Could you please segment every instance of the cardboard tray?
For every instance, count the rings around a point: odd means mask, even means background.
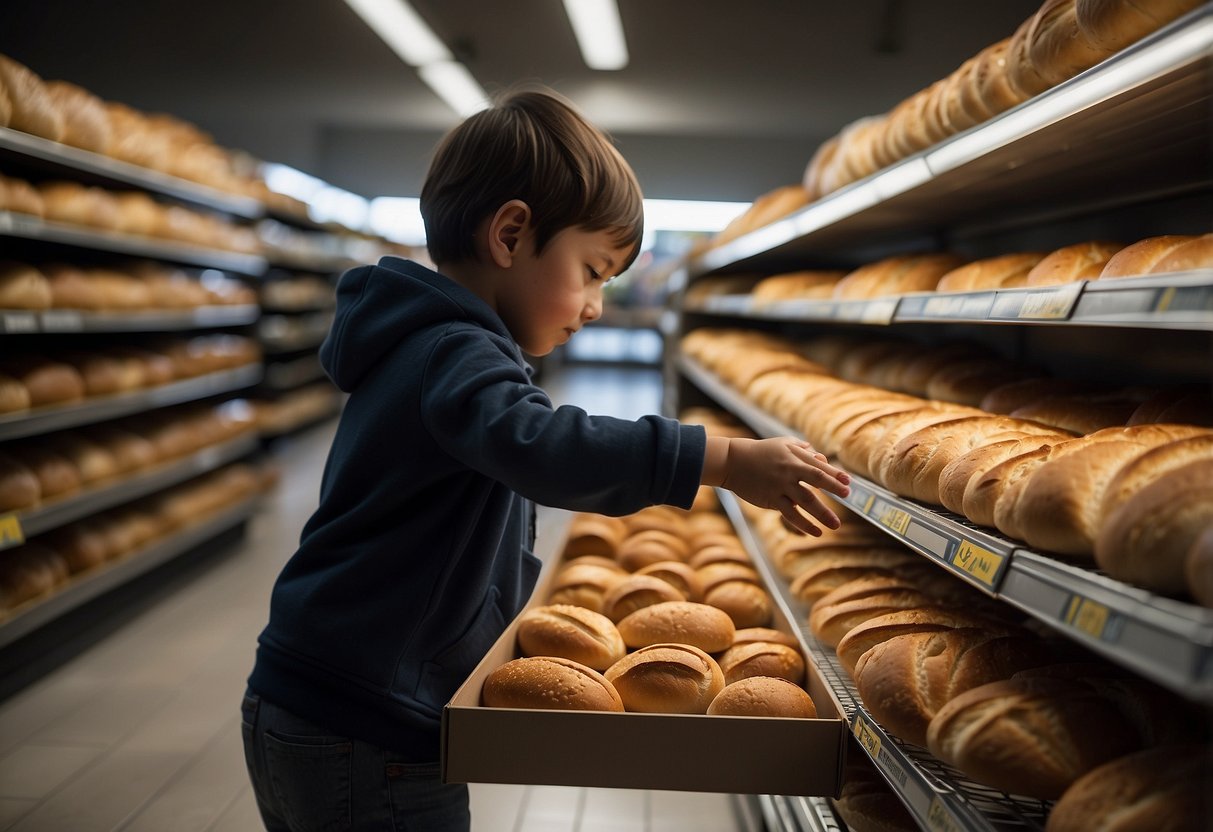
[[[445,707],[442,722],[442,765],[444,782],[475,782],[629,788],[755,794],[839,796],[848,736],[840,705],[810,662],[807,687],[821,718],[810,720],[797,719],[486,708],[480,705],[481,688],[487,673],[516,656],[516,621],[510,625]],[[567,520],[557,535],[528,608],[544,604],[567,530]],[[793,634],[792,626],[777,610],[772,626]]]

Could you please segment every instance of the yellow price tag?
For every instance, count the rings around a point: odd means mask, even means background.
[[[1176,287],[1172,286],[1163,291],[1156,303],[1154,311],[1159,312],[1163,312],[1168,310],[1176,295],[1177,291]]]
[[[1109,610],[1106,606],[1085,598],[1075,595],[1071,599],[1066,612],[1065,621],[1077,629],[1095,638],[1102,638],[1109,620]]]
[[[908,528],[911,519],[908,513],[889,505],[884,505],[881,510],[878,518],[881,523],[899,534],[904,534]]]
[[[975,544],[967,540],[962,540],[953,561],[956,567],[992,588],[1004,559],[1003,556]]]
[[[0,515],[0,549],[13,547],[22,545],[25,541],[24,534],[20,524],[18,516],[14,513]]]
[[[944,806],[940,798],[936,795],[932,800],[927,816],[928,826],[935,832],[960,832],[961,828]]]
[[[861,715],[857,713],[854,719],[853,734],[859,742],[865,749],[873,760],[878,759],[881,746],[880,738],[872,729]]]

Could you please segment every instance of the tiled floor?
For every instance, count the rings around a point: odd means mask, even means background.
[[[139,610],[88,649],[0,703],[0,830],[19,832],[249,832],[261,828],[244,771],[238,725],[238,700],[252,659],[255,637],[265,622],[269,589],[313,504],[332,426],[298,437],[281,456],[284,477],[240,544],[198,563],[178,568],[151,600],[138,601]],[[726,795],[574,788],[472,785],[473,828],[479,832],[675,832],[730,832],[741,828],[732,798]],[[660,380],[655,372],[598,368],[553,369],[545,380],[556,403],[575,403],[593,412],[632,417],[659,410]]]

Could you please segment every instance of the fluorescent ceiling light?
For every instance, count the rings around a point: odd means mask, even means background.
[[[371,200],[369,214],[369,227],[373,232],[390,239],[412,245],[424,245],[426,238],[424,223],[419,207],[420,199],[405,197],[379,197]]]
[[[347,4],[360,16],[401,59],[411,66],[419,66],[435,61],[450,61],[453,55],[406,0],[345,0]]]
[[[478,112],[488,106],[487,95],[463,64],[456,61],[443,61],[426,64],[418,67],[418,73],[425,83],[462,117],[466,117]]]
[[[619,70],[626,66],[629,58],[618,8],[615,0],[564,0],[564,5],[586,64],[593,70]]]
[[[740,202],[725,202],[681,200],[644,199],[645,230],[691,231],[714,232],[721,230],[732,220],[745,211],[752,203]]]

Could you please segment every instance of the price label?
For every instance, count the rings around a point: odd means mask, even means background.
[[[44,329],[49,332],[70,332],[81,331],[83,328],[81,315],[75,311],[56,310],[42,313],[42,324]]]
[[[968,540],[962,540],[958,548],[953,563],[960,570],[972,576],[985,585],[993,589],[1004,560],[1003,556],[979,546]]]
[[[10,548],[22,545],[25,541],[24,534],[19,521],[19,517],[14,513],[0,515],[0,549]]]
[[[881,502],[877,505],[876,516],[879,522],[900,535],[904,535],[909,527],[911,518],[909,514],[889,504]]]
[[[1078,595],[1073,595],[1067,605],[1064,617],[1065,622],[1084,633],[1098,639],[1102,639],[1108,631],[1108,627],[1111,617],[1108,607]]]
[[[880,738],[860,714],[856,713],[854,719],[853,734],[874,761],[879,758],[881,747]]]
[[[961,832],[961,827],[947,809],[938,795],[933,797],[928,812],[927,820],[929,828],[935,832]]]
[[[1172,285],[1160,293],[1154,308],[1154,312],[1164,312],[1169,309],[1175,298],[1178,289]]]
[[[869,301],[861,308],[860,321],[864,323],[889,324],[893,319],[897,308],[898,300],[893,298]]]
[[[36,315],[32,313],[19,313],[11,312],[0,315],[0,321],[3,325],[3,331],[10,334],[31,333],[38,331],[38,324]]]
[[[1024,300],[1017,317],[1024,319],[1051,320],[1065,319],[1069,316],[1081,288],[1081,284],[1072,284],[1061,289],[1029,294]]]

